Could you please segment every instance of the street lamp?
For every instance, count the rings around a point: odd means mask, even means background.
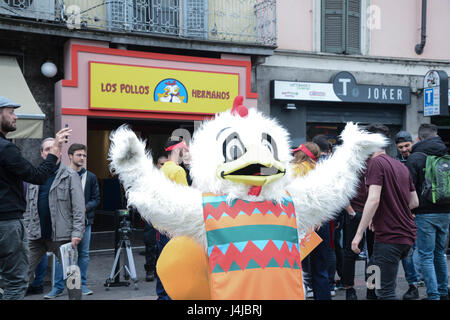
[[[41,73],[46,77],[51,78],[55,76],[57,72],[57,68],[55,64],[54,63],[50,61],[46,61],[46,62],[42,64],[41,69]]]

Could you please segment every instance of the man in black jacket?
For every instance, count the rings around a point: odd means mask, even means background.
[[[23,299],[28,287],[29,252],[26,232],[23,221],[23,215],[26,205],[23,189],[23,181],[35,184],[43,184],[55,169],[58,155],[61,151],[62,144],[70,134],[71,130],[66,127],[56,134],[54,143],[47,159],[37,168],[23,158],[17,146],[6,139],[6,134],[16,130],[17,115],[13,111],[21,105],[5,97],[0,97],[0,273],[4,282],[3,300]]]
[[[416,216],[415,221],[418,229],[416,242],[419,254],[421,265],[421,269],[427,289],[427,295],[430,300],[448,299],[448,275],[447,262],[445,256],[445,244],[448,232],[450,211],[447,205],[440,205],[429,202],[422,194],[422,187],[425,177],[424,169],[426,166],[426,159],[428,155],[442,156],[447,153],[446,147],[442,140],[437,134],[437,127],[432,124],[422,124],[418,129],[419,142],[412,147],[412,152],[407,161],[406,164],[410,172],[419,197],[419,207],[412,211]]]

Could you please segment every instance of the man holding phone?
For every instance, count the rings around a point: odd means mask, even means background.
[[[62,142],[66,141],[71,131],[68,127],[57,132],[46,160],[42,162],[40,166],[35,167],[21,155],[19,148],[13,143],[6,139],[7,133],[16,130],[17,116],[14,111],[21,105],[5,97],[0,96],[0,236],[0,274],[4,281],[4,289],[3,300],[23,299],[28,287],[29,254],[27,234],[24,226],[23,215],[26,205],[23,189],[23,181],[35,184],[41,184],[45,182],[55,169],[58,156],[61,152]]]

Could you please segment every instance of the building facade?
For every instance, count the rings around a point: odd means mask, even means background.
[[[392,135],[401,130],[407,130],[415,137],[420,123],[435,123],[439,128],[439,133],[447,144],[450,140],[450,120],[447,107],[439,116],[428,116],[426,94],[432,89],[423,81],[428,71],[437,70],[450,74],[450,38],[446,33],[450,28],[450,2],[418,0],[123,0],[112,1],[93,0],[5,0],[0,3],[0,94],[24,104],[19,111],[19,129],[10,136],[22,149],[26,157],[36,164],[40,161],[40,138],[52,136],[60,128],[67,125],[74,129],[70,142],[85,143],[89,148],[87,168],[98,175],[101,188],[101,202],[94,225],[93,243],[114,228],[114,211],[126,205],[117,179],[108,171],[109,132],[123,124],[128,124],[147,141],[155,159],[161,154],[165,139],[175,131],[188,139],[201,121],[230,106],[235,95],[244,95],[246,105],[277,118],[290,131],[293,147],[320,134],[327,134],[331,142],[338,142],[338,136],[348,120],[364,124],[380,122],[390,126]],[[63,162],[68,163],[67,147],[63,152]]]
[[[348,120],[364,124],[379,122],[390,126],[392,135],[401,130],[406,130],[416,137],[420,123],[436,123],[439,127],[439,134],[448,143],[450,139],[450,117],[446,116],[425,116],[424,111],[424,76],[431,70],[442,70],[450,75],[450,39],[444,30],[450,30],[450,21],[446,18],[450,12],[450,3],[445,1],[401,0],[397,1],[381,0],[288,0],[277,2],[277,19],[278,45],[273,55],[268,57],[257,68],[258,108],[276,117],[289,128],[294,146],[321,133],[329,135],[330,140],[334,142]],[[394,153],[395,149],[391,146],[389,152]]]
[[[67,148],[74,142],[86,144],[88,148],[87,168],[96,174],[100,183],[101,201],[94,220],[92,244],[94,250],[105,248],[98,244],[105,237],[109,242],[106,248],[111,248],[110,235],[115,226],[114,211],[126,207],[126,200],[117,179],[109,173],[107,157],[110,132],[123,124],[127,124],[142,137],[146,139],[155,159],[162,154],[165,141],[174,131],[189,140],[196,126],[203,120],[231,107],[235,95],[243,95],[245,106],[257,108],[256,63],[265,57],[272,55],[276,45],[276,0],[129,0],[109,1],[63,0],[9,0],[0,2],[0,95],[7,96],[23,105],[17,112],[19,116],[18,130],[8,136],[20,146],[24,155],[35,164],[40,162],[40,141],[67,125],[73,129],[69,142],[63,150],[62,161],[68,165]],[[138,216],[134,218],[133,225],[139,228],[144,225]]]

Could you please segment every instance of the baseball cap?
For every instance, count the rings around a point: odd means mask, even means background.
[[[8,107],[17,108],[21,106],[21,105],[5,97],[1,96],[0,97],[0,108],[4,107]]]
[[[395,139],[394,138],[396,145],[397,143],[408,142],[413,141],[412,137],[410,133],[406,131],[401,131],[396,134]]]

